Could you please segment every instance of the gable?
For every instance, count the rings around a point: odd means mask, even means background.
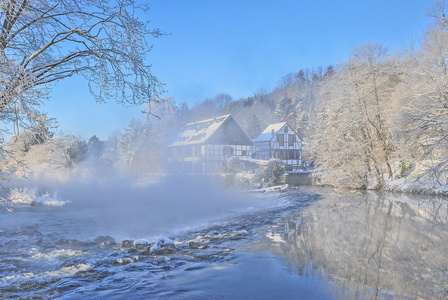
[[[232,116],[229,116],[217,130],[213,133],[211,137],[206,140],[206,143],[212,144],[233,145],[247,145],[252,146],[253,144],[252,140],[251,140],[239,125],[233,118]]]
[[[219,127],[225,120],[229,115],[225,115],[217,118],[196,122],[186,124],[184,128],[180,133],[176,141],[169,146],[191,145],[204,143]]]
[[[277,134],[295,134],[300,141],[302,141],[302,139],[292,127],[286,122],[280,122],[282,123],[271,124],[256,138],[252,141],[256,143],[259,142],[266,142],[270,141],[275,138]],[[284,131],[285,125],[287,128],[287,132]]]
[[[180,134],[177,140],[169,146],[180,146],[202,144],[208,143],[211,144],[219,144],[252,145],[254,144],[230,114],[202,121],[186,124],[184,129]]]

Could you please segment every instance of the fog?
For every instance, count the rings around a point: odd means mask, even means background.
[[[62,207],[37,205],[31,206],[13,205],[14,211],[8,214],[1,223],[17,226],[29,225],[35,223],[40,224],[39,220],[18,220],[14,218],[15,211],[30,209],[38,209],[43,210],[39,217],[54,219],[54,222],[45,222],[49,228],[39,228],[47,233],[55,232],[60,233],[69,238],[93,239],[100,235],[110,235],[117,239],[153,238],[160,234],[170,235],[215,221],[222,218],[255,211],[271,204],[267,197],[225,189],[217,179],[200,175],[195,176],[181,175],[167,175],[154,182],[139,182],[130,178],[118,177],[103,177],[95,179],[66,181],[29,179],[14,183],[14,187],[31,187],[36,186],[39,194],[49,193],[50,197],[65,203]]]

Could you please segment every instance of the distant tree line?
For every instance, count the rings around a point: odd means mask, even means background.
[[[255,138],[271,123],[286,121],[304,138],[304,158],[314,165],[321,183],[362,188],[385,188],[389,181],[408,177],[412,173],[417,180],[440,186],[445,185],[448,171],[448,22],[445,16],[448,8],[444,1],[435,1],[427,14],[435,21],[426,31],[418,45],[391,54],[386,46],[379,43],[369,43],[355,47],[347,59],[338,65],[299,70],[283,76],[271,91],[259,90],[251,97],[243,99],[233,99],[230,95],[222,93],[189,107],[186,103],[179,103],[166,99],[160,103],[147,106],[146,112],[157,116],[131,122],[121,133],[117,133],[107,143],[93,138],[87,142],[71,137],[56,137],[51,135],[45,120],[31,130],[21,133],[13,138],[6,149],[8,153],[18,153],[3,164],[3,172],[15,172],[18,164],[27,161],[46,160],[68,169],[76,169],[80,164],[94,157],[102,164],[119,166],[137,174],[163,171],[167,145],[174,139],[176,132],[183,124],[230,113],[251,138]]]

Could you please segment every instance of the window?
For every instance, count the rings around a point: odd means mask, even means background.
[[[294,146],[294,144],[296,141],[296,136],[292,134],[291,133],[288,137],[288,142],[289,146]]]
[[[233,148],[230,146],[224,146],[223,149],[223,154],[226,156],[233,156]]]
[[[244,156],[247,156],[247,150],[242,150],[242,154],[240,155]]]
[[[288,126],[285,126],[284,129],[284,133],[288,133],[288,128],[289,130]]]
[[[278,134],[277,136],[277,140],[279,144],[279,146],[284,146],[284,135],[282,134]]]
[[[298,158],[298,150],[289,150],[288,155],[288,159],[293,160],[299,159]]]

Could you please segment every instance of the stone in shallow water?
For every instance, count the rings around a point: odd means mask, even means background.
[[[192,249],[204,249],[208,248],[208,245],[200,244],[192,242],[189,242],[189,248]]]
[[[94,242],[103,246],[109,245],[113,245],[116,244],[116,240],[112,237],[107,235],[108,236],[99,236],[96,238],[95,238]]]
[[[140,250],[143,249],[148,248],[146,247],[151,246],[155,243],[153,242],[151,242],[145,239],[141,239],[139,240],[135,240],[134,243],[135,248],[140,249]]]
[[[140,251],[135,248],[129,248],[127,251],[127,253],[131,254],[135,254],[140,253],[138,252]]]
[[[177,248],[172,244],[165,244],[167,245],[163,245],[159,248],[152,251],[151,253],[157,255],[167,255],[176,253],[180,251],[178,248]]]
[[[115,265],[126,265],[134,262],[134,259],[132,258],[127,257],[123,258],[117,258],[115,261]]]
[[[121,243],[121,247],[124,248],[130,248],[134,246],[134,241],[132,240],[123,240]]]
[[[61,246],[76,247],[86,247],[91,245],[91,243],[87,242],[85,242],[73,239],[61,239],[56,243]]]
[[[151,251],[159,250],[162,247],[168,245],[174,245],[174,241],[167,237],[160,235],[157,239],[156,241],[151,248]]]

